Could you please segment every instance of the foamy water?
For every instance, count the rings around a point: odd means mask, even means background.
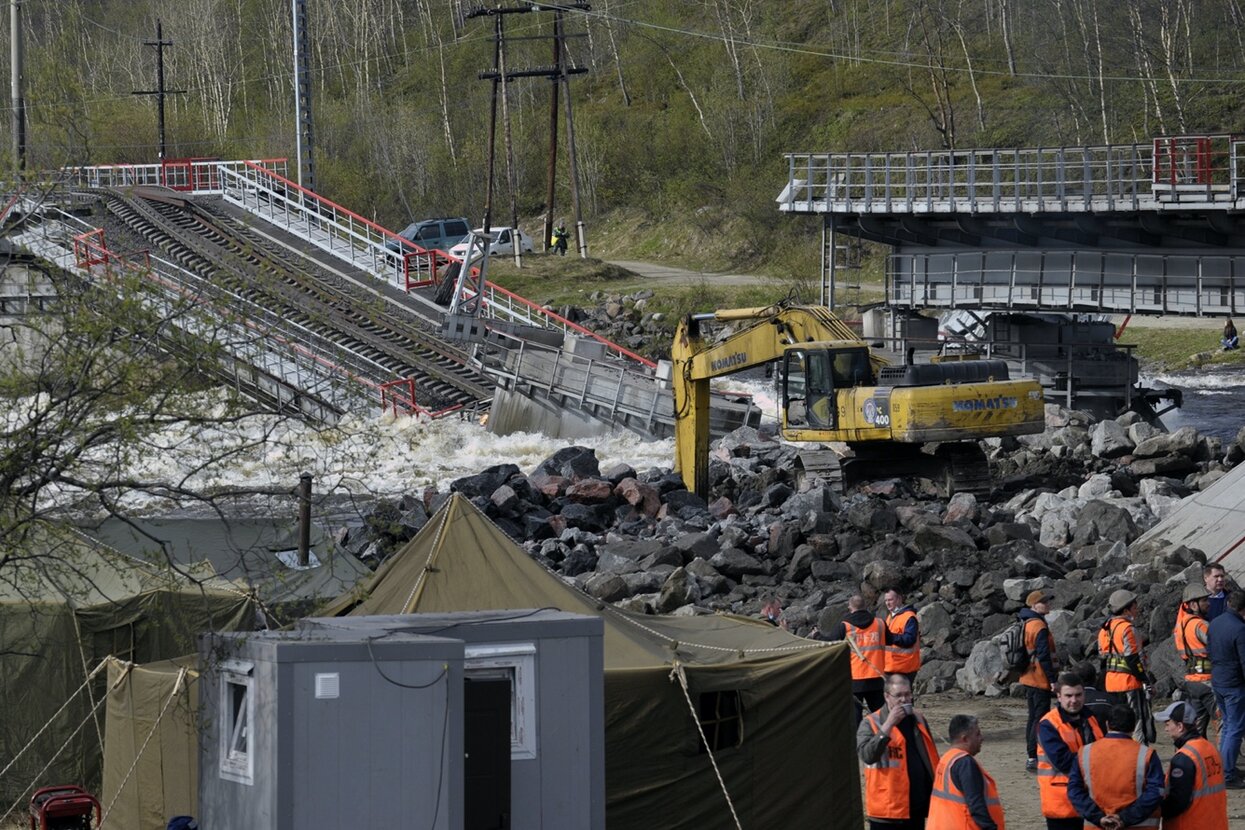
[[[556,451],[572,444],[594,448],[602,469],[623,461],[639,471],[673,467],[673,440],[647,440],[623,431],[588,439],[556,439],[533,432],[496,436],[474,422],[449,418],[433,421],[414,417],[348,416],[331,428],[273,415],[254,415],[235,423],[204,426],[177,424],[151,434],[138,444],[104,449],[94,454],[99,463],[123,455],[121,475],[145,481],[169,482],[197,491],[231,488],[293,488],[304,471],[315,477],[315,492],[387,497],[417,492],[429,486],[444,490],[455,479],[496,464],[513,463],[526,473]],[[166,510],[172,505],[166,500],[135,492],[122,496],[121,508],[138,513]],[[196,400],[202,412],[220,412],[224,394],[208,393]],[[63,504],[81,495],[69,487],[47,492],[49,502]]]

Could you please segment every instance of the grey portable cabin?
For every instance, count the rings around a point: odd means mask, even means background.
[[[200,809],[202,826],[240,826],[278,830],[307,827],[402,826],[475,830],[557,827],[604,829],[603,625],[598,618],[550,610],[303,619],[294,630],[246,635],[209,635],[205,640],[201,694],[204,738],[200,768]]]

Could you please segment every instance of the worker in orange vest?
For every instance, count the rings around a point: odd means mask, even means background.
[[[1067,790],[1068,778],[1076,758],[1082,747],[1104,737],[1104,729],[1092,712],[1085,707],[1085,693],[1081,678],[1077,674],[1065,673],[1057,678],[1057,706],[1046,714],[1038,723],[1038,779],[1042,811],[1048,830],[1081,830],[1084,824],[1068,797]]]
[[[1068,797],[1085,822],[1085,829],[1120,830],[1131,827],[1159,828],[1159,807],[1163,797],[1164,779],[1161,761],[1152,748],[1138,743],[1131,736],[1137,720],[1131,708],[1123,704],[1112,705],[1108,720],[1108,731],[1104,737],[1082,747],[1072,768],[1068,782]]]
[[[1153,743],[1156,733],[1150,710],[1148,682],[1150,678],[1133,622],[1139,610],[1137,596],[1131,591],[1120,589],[1112,592],[1108,600],[1108,608],[1112,616],[1101,627],[1098,637],[1098,651],[1104,662],[1106,674],[1104,690],[1113,695],[1116,702],[1128,705],[1134,711],[1137,732],[1134,736],[1140,743]]]
[[[864,718],[857,731],[858,756],[865,765],[865,811],[870,823],[869,830],[924,830],[929,812],[935,764],[939,756],[932,734],[924,716],[914,710],[911,685],[903,675],[890,675],[884,688],[885,706]]]
[[[1050,709],[1055,686],[1055,643],[1045,619],[1055,595],[1041,589],[1030,592],[1026,599],[1026,606],[1018,615],[1023,628],[1024,645],[1029,658],[1028,664],[1018,680],[1024,686],[1028,705],[1028,717],[1026,727],[1027,770],[1036,771],[1038,766],[1037,755],[1037,724]]]
[[[848,616],[830,633],[829,641],[848,641],[851,652],[852,693],[856,706],[856,724],[858,728],[865,713],[877,711],[885,705],[883,690],[885,682],[884,663],[884,650],[885,628],[881,619],[868,610],[863,596],[856,594],[848,599]]]
[[[903,593],[893,587],[884,593],[884,602],[888,612],[886,617],[885,670],[888,675],[896,673],[903,674],[913,683],[921,665],[919,622],[914,607],[905,604]]]
[[[1177,654],[1185,664],[1185,674],[1180,699],[1190,701],[1198,712],[1196,727],[1199,734],[1206,735],[1214,708],[1214,696],[1211,687],[1211,663],[1208,646],[1208,630],[1209,592],[1202,584],[1188,584],[1184,590],[1173,633]]]
[[[1166,794],[1161,809],[1164,829],[1169,830],[1228,830],[1227,801],[1223,765],[1218,751],[1195,727],[1200,714],[1188,701],[1176,701],[1154,717],[1164,724],[1165,732],[1173,741],[1177,750],[1169,765]]]
[[[960,714],[952,718],[949,727],[950,748],[941,758],[935,773],[927,830],[1005,830],[1004,812],[995,781],[980,765],[976,758],[983,744],[983,737],[978,720],[975,716]]]

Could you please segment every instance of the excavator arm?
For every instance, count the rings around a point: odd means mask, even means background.
[[[851,329],[824,307],[782,304],[767,307],[734,309],[684,316],[676,329],[672,352],[675,424],[676,468],[689,489],[701,495],[708,493],[709,419],[709,392],[712,379],[778,360],[787,348],[802,343],[833,341],[845,346],[865,345]],[[701,333],[701,324],[709,321],[753,323],[718,341],[708,344]],[[876,355],[871,355],[875,370],[887,362]]]

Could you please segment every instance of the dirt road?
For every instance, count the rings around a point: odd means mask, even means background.
[[[773,282],[772,278],[760,275],[698,272],[671,266],[639,261],[610,261],[610,263],[641,275],[648,281],[659,284],[672,285],[697,285],[703,283],[725,286],[763,285]]]
[[[985,740],[979,759],[987,771],[996,779],[1005,811],[1008,830],[1045,830],[1045,822],[1041,815],[1036,776],[1024,770],[1026,756],[1024,734],[1027,710],[1024,699],[990,699],[980,696],[968,696],[958,692],[920,696],[917,705],[930,722],[941,752],[947,749],[946,728],[952,716],[961,713],[979,717]],[[1229,822],[1231,827],[1245,827],[1245,791],[1232,789],[1228,792]],[[1173,746],[1160,729],[1156,750],[1166,766],[1173,753]]]

